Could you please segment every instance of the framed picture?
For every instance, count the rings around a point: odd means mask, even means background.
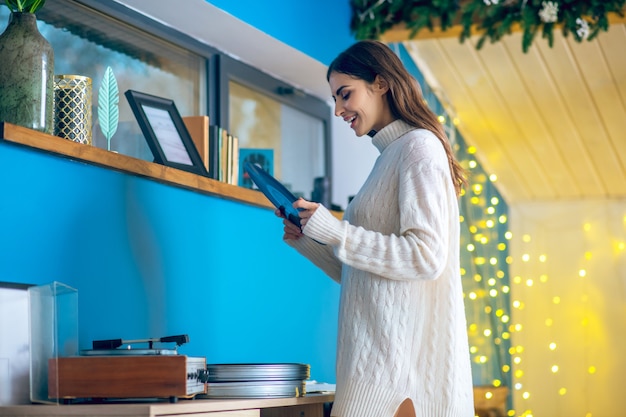
[[[200,155],[173,101],[171,100],[131,90],[126,90],[125,95],[154,157],[154,162],[201,175],[208,176]]]
[[[250,177],[250,176],[243,168],[246,162],[258,165],[272,176],[274,175],[274,149],[247,148],[239,148],[239,186],[246,188],[258,189]]]

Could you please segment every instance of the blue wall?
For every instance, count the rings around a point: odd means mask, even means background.
[[[355,40],[349,29],[351,14],[349,0],[325,0],[307,1],[285,0],[265,0],[261,2],[252,0],[207,0],[207,2],[221,9],[267,34],[327,65],[342,51],[352,44]]]
[[[334,382],[336,319],[339,286],[282,242],[282,224],[271,210],[238,203],[5,143],[0,143],[0,176],[2,232],[0,236],[0,281],[44,285],[57,280],[78,289],[80,349],[90,348],[92,340],[115,338],[132,339],[189,333],[190,343],[181,347],[181,354],[207,357],[208,363],[259,362],[298,362],[311,364],[313,379]]]
[[[2,221],[0,237],[0,281],[40,285],[58,281],[78,289],[80,349],[90,348],[92,340],[113,338],[134,339],[187,333],[191,342],[180,349],[183,354],[206,357],[209,363],[258,362],[299,362],[311,364],[312,379],[334,383],[335,345],[339,286],[282,242],[282,225],[271,211],[194,192],[6,143],[0,143],[0,217]],[[264,9],[251,1],[215,0],[211,3],[262,31],[326,64],[355,40],[349,32],[350,10],[348,1],[323,0],[315,2],[264,2]]]

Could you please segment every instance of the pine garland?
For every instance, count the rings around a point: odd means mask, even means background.
[[[492,44],[518,28],[522,31],[522,49],[526,53],[539,32],[552,48],[554,37],[554,31],[560,29],[565,37],[571,34],[577,42],[594,39],[601,31],[607,31],[609,27],[608,14],[613,13],[623,17],[626,0],[437,0],[430,1],[419,0],[351,0],[352,13],[351,30],[357,39],[378,39],[388,30],[397,24],[403,23],[410,32],[409,37],[413,39],[419,31],[426,28],[432,31],[436,25],[443,31],[448,30],[455,22],[463,26],[459,41],[463,42],[474,33],[481,34],[475,48],[480,49],[488,39]]]

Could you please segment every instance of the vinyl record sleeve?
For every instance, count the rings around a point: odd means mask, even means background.
[[[263,194],[272,202],[272,204],[284,214],[286,218],[301,228],[300,218],[297,210],[291,205],[298,199],[277,180],[257,165],[247,162],[244,165],[244,169],[249,175],[252,180]]]

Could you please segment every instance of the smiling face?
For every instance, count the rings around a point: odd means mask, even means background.
[[[390,111],[386,96],[388,89],[387,83],[379,76],[370,84],[361,79],[355,78],[343,73],[332,72],[328,78],[332,96],[335,102],[335,115],[344,119],[355,132],[357,136],[363,136],[373,130],[378,131],[394,120]]]

